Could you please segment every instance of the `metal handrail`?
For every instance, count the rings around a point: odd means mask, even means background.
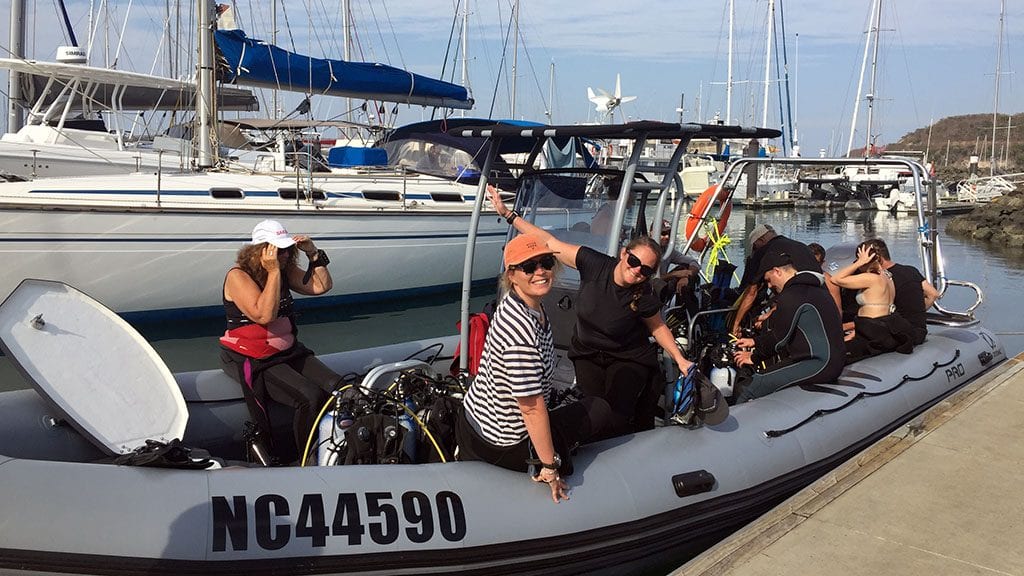
[[[965,315],[973,317],[974,311],[983,303],[984,299],[983,293],[980,287],[976,284],[968,281],[952,280],[947,280],[944,282],[948,285],[962,286],[974,290],[975,294],[975,302],[962,312],[950,311],[941,307],[937,301],[932,305],[935,309],[944,314],[951,315]]]
[[[699,311],[691,317],[687,330],[687,347],[692,349],[693,337],[693,332],[698,319],[703,316],[709,316],[715,314],[730,313],[733,309],[731,308],[721,308],[717,309],[714,309]]]
[[[914,193],[917,206],[919,254],[925,278],[943,292],[945,277],[944,263],[940,257],[941,249],[939,245],[934,194],[922,194],[924,183],[930,181],[924,168],[918,161],[902,158],[814,158],[742,157],[729,164],[720,184],[728,189],[730,200],[738,184],[739,176],[748,165],[754,164],[806,166],[896,166],[905,168],[913,175]]]

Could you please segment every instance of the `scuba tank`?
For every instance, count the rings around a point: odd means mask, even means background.
[[[734,388],[737,377],[737,371],[733,363],[733,352],[735,347],[729,344],[723,344],[717,347],[714,354],[711,358],[711,368],[709,376],[710,381],[721,391],[724,397],[729,398],[734,394]]]
[[[347,447],[345,436],[345,431],[354,424],[354,418],[347,402],[343,402],[340,393],[334,392],[334,407],[323,415],[318,427],[318,433],[319,443],[317,451],[317,463],[321,466],[337,465]]]

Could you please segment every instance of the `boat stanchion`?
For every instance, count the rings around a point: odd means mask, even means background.
[[[715,477],[709,472],[703,469],[676,475],[672,477],[672,485],[678,497],[685,497],[707,492],[713,489],[716,483]]]

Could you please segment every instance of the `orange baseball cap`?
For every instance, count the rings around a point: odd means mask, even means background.
[[[522,234],[515,237],[505,246],[504,253],[504,263],[506,267],[519,264],[540,255],[557,253],[547,247],[546,243],[537,236],[532,234]]]

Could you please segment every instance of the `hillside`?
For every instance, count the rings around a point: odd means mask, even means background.
[[[992,114],[973,114],[943,118],[930,127],[923,127],[905,135],[897,142],[886,146],[887,150],[929,150],[930,159],[941,174],[966,177],[970,155],[980,156],[979,173],[988,175],[991,152],[990,143],[992,139]],[[1009,115],[1001,113],[997,118],[996,149],[997,157],[997,172],[1009,173],[1024,171],[1024,113],[1012,114],[1011,121],[1009,155],[1006,154],[1006,128]],[[929,149],[929,128],[931,131]]]

